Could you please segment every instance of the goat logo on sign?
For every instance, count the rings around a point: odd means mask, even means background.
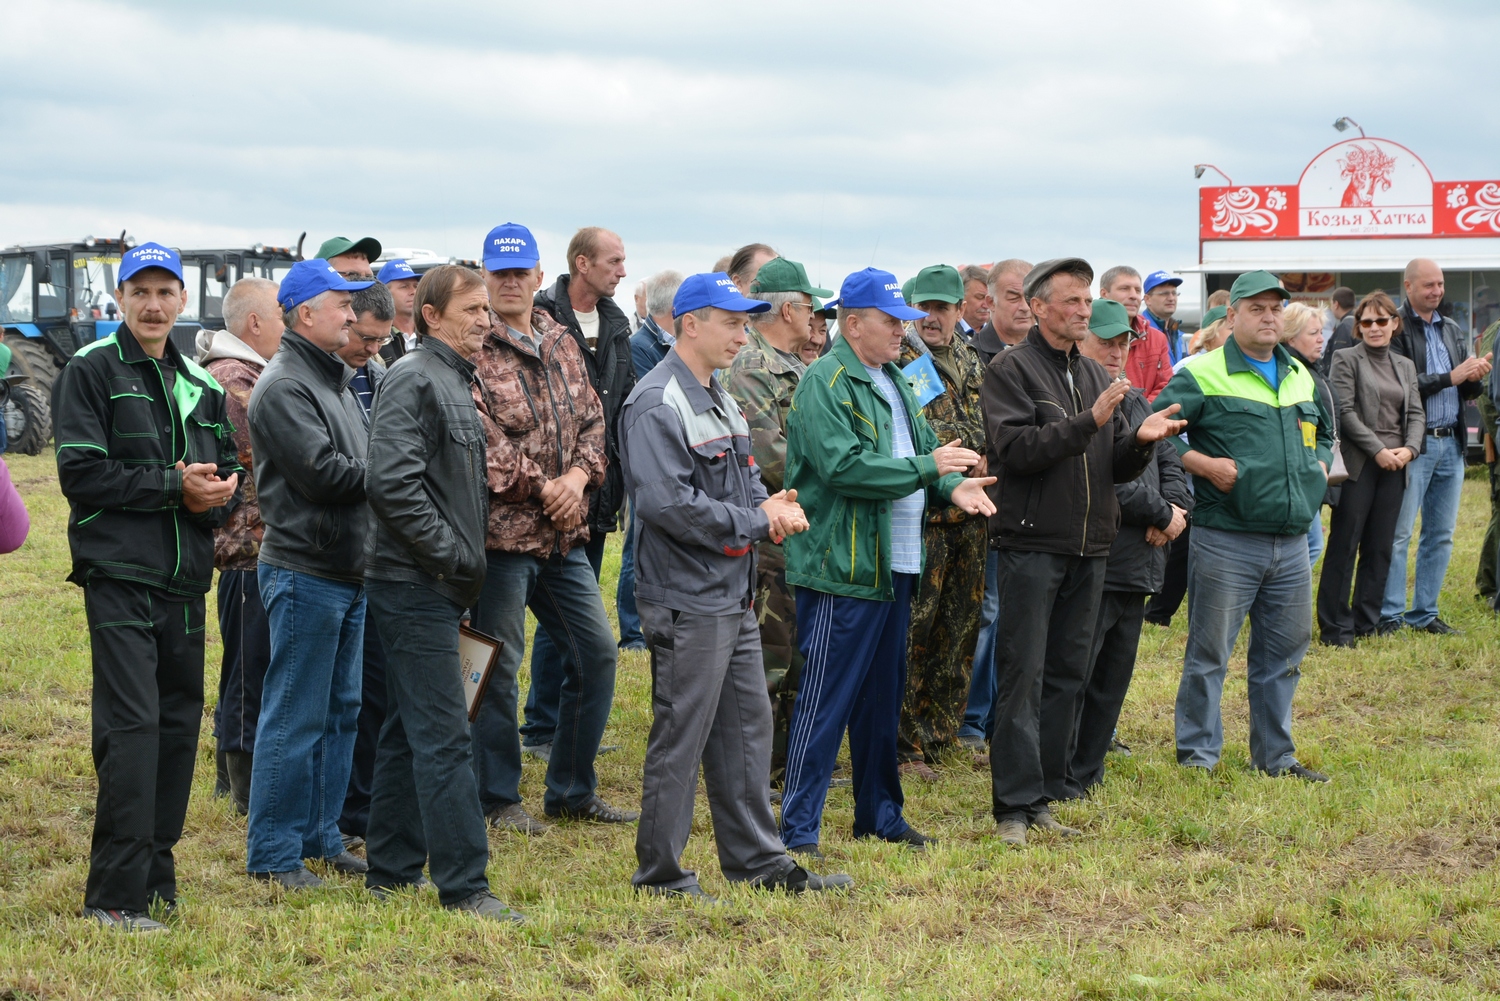
[[[1377,146],[1361,147],[1354,143],[1346,148],[1346,155],[1338,160],[1342,176],[1349,180],[1343,194],[1340,207],[1368,207],[1374,205],[1375,190],[1387,191],[1392,187],[1391,174],[1396,164],[1395,158],[1386,154]]]

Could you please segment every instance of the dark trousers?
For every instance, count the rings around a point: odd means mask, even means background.
[[[189,798],[204,698],[203,676],[205,605],[203,597],[178,602],[142,585],[95,575],[84,588],[93,662],[92,751],[99,784],[84,905],[96,908],[145,911],[154,897],[174,901],[177,893],[173,849],[181,836]]]
[[[377,744],[386,715],[386,659],[378,628],[367,620],[363,640],[361,704],[348,788],[338,826],[343,834],[363,837],[367,831]]]
[[[900,837],[910,828],[903,816],[904,797],[900,784],[897,755],[897,733],[904,690],[911,598],[917,582],[916,574],[892,573],[894,601],[881,601],[834,595],[802,587],[797,588],[798,636],[805,662],[791,723],[782,810],[781,838],[788,848],[818,843],[825,800],[844,733],[848,731],[855,807],[853,834],[891,839]]]
[[[1345,644],[1376,631],[1393,555],[1393,541],[1405,493],[1406,470],[1383,471],[1370,460],[1357,479],[1344,482],[1339,504],[1334,508],[1317,597],[1317,613],[1322,643]]]
[[[1093,641],[1093,661],[1087,684],[1080,694],[1074,746],[1067,781],[1068,792],[1079,798],[1103,779],[1106,756],[1110,748],[1122,706],[1132,679],[1148,595],[1134,592],[1104,591],[1100,600]]]
[[[219,751],[253,753],[266,671],[270,660],[270,638],[269,625],[257,582],[257,570],[221,570],[217,593],[218,614],[223,645],[223,654],[215,721]]]
[[[366,585],[367,600],[386,652],[387,715],[379,737],[367,836],[368,887],[401,886],[416,883],[426,862],[443,904],[451,905],[487,888],[488,839],[471,762],[471,747],[459,657],[459,619],[464,609],[420,583],[369,580]]]
[[[1078,697],[1085,686],[1091,664],[1092,642],[1105,573],[1106,557],[1087,557],[1003,550],[999,552],[1000,621],[1007,626],[996,636],[996,695],[991,752],[993,810],[996,821],[1016,819],[1029,824],[1051,801],[1070,798],[1066,777],[1071,755]]]
[[[1475,581],[1476,590],[1482,598],[1493,601],[1497,594],[1497,559],[1500,555],[1500,462],[1488,463],[1490,503],[1490,515],[1480,552]]]
[[[1178,537],[1170,543],[1162,590],[1152,596],[1145,613],[1145,621],[1168,627],[1187,593],[1191,522]]]
[[[563,680],[567,673],[564,658],[548,631],[539,625],[534,634],[531,663],[531,681],[524,709],[524,722],[520,728],[521,742],[529,747],[551,744],[556,733]],[[607,534],[595,532],[583,548],[597,582],[600,578]]]

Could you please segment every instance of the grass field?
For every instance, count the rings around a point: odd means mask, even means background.
[[[718,874],[702,798],[688,860],[729,906],[712,910],[633,895],[633,828],[561,825],[539,839],[492,835],[490,877],[494,891],[532,916],[524,928],[500,928],[441,911],[430,895],[387,906],[370,900],[355,880],[290,899],[244,877],[244,822],[211,793],[214,772],[207,710],[186,834],[177,852],[182,917],[172,935],[128,938],[80,920],[95,783],[89,751],[89,660],[81,592],[67,582],[66,508],[47,455],[5,457],[34,517],[30,542],[0,563],[0,999],[351,997],[432,998],[595,997],[1248,998],[1471,998],[1500,992],[1500,885],[1495,870],[1500,799],[1496,619],[1473,595],[1472,579],[1487,506],[1487,484],[1469,478],[1442,612],[1465,636],[1396,635],[1348,651],[1312,649],[1297,698],[1295,729],[1301,760],[1334,776],[1328,787],[1264,778],[1248,770],[1242,643],[1226,694],[1226,760],[1210,775],[1188,773],[1174,765],[1171,716],[1186,616],[1169,631],[1148,626],[1120,729],[1136,754],[1110,760],[1108,780],[1092,799],[1058,811],[1086,836],[1008,851],[992,834],[987,773],[953,764],[934,785],[907,783],[907,816],[941,844],[925,856],[852,840],[849,789],[832,790],[825,827],[826,868],[849,871],[859,882],[852,896],[801,900],[727,888]],[[621,806],[637,802],[650,709],[645,655],[624,654],[608,738],[626,749],[600,760],[602,794]],[[527,764],[522,795],[540,813],[540,766]],[[214,692],[220,653],[211,608],[207,690]],[[619,552],[615,546],[604,574],[611,593]]]

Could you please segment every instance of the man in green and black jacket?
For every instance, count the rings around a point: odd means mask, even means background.
[[[1187,441],[1175,440],[1185,468],[1193,477],[1195,502],[1189,561],[1189,632],[1176,705],[1176,747],[1180,765],[1211,769],[1220,759],[1223,739],[1219,708],[1229,656],[1248,613],[1251,625],[1247,666],[1251,716],[1250,747],[1253,766],[1266,773],[1325,783],[1327,777],[1298,763],[1290,731],[1292,701],[1311,636],[1311,581],[1306,530],[1321,506],[1332,456],[1332,423],[1309,370],[1279,345],[1286,292],[1269,272],[1241,274],[1232,287],[1228,316],[1234,335],[1221,347],[1181,366],[1153,405],[1159,410],[1177,404],[1188,423]]]
[[[79,350],[60,373],[53,391],[59,482],[70,503],[69,540],[73,564],[69,580],[83,587],[93,656],[93,754],[99,785],[84,915],[127,932],[163,930],[146,912],[154,905],[170,912],[177,896],[172,849],[182,834],[202,716],[205,600],[214,569],[213,529],[225,521],[240,469],[223,391],[215,379],[171,344],[170,332],[186,301],[179,256],[150,242],[123,254],[116,293],[125,321],[116,332]]]

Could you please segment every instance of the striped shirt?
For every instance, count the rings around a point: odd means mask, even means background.
[[[1434,312],[1432,320],[1428,322],[1417,315],[1416,320],[1423,325],[1426,343],[1426,373],[1432,376],[1451,371],[1453,364],[1443,337],[1444,320],[1442,316]],[[1456,387],[1450,385],[1427,397],[1424,401],[1428,426],[1434,428],[1447,428],[1458,424],[1460,409],[1459,393]]]
[[[916,574],[921,573],[922,551],[922,521],[925,511],[925,491],[921,489],[892,502],[892,543],[891,568],[893,572]],[[892,455],[897,458],[911,457],[915,455],[909,419],[902,398],[888,375],[881,368],[865,367],[877,389],[891,407],[893,419],[892,432]]]

